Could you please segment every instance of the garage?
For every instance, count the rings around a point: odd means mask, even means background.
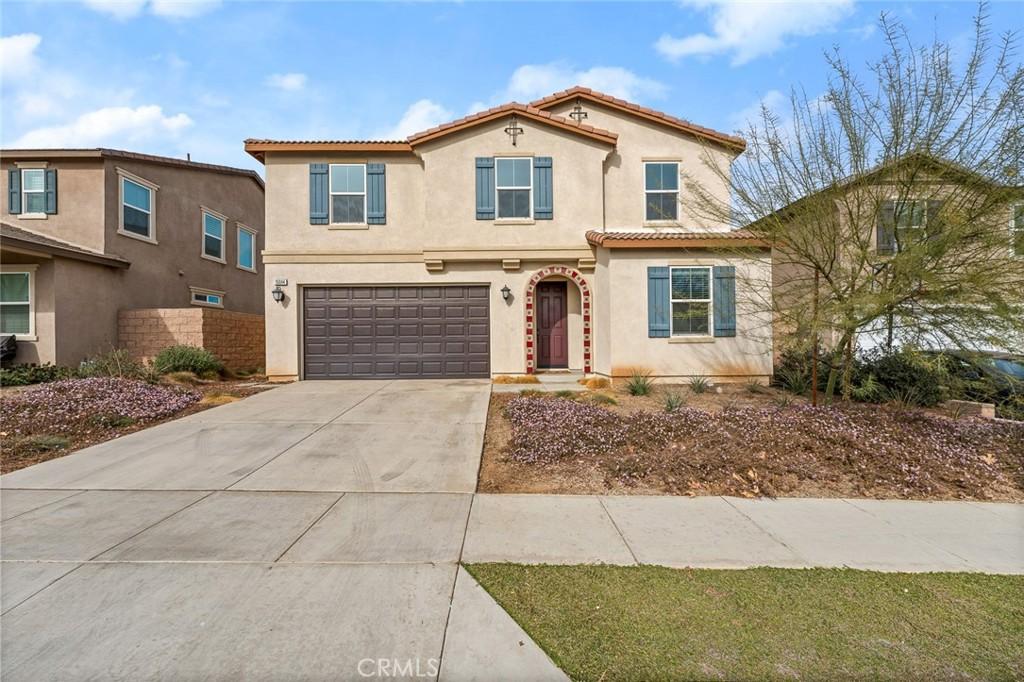
[[[303,292],[304,378],[309,379],[384,378],[490,378],[489,315],[488,286],[333,286],[328,287],[304,287]]]

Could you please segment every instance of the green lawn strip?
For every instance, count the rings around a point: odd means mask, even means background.
[[[465,567],[572,679],[580,680],[759,679],[956,679],[1015,680],[1024,678],[1024,576],[999,576],[963,573],[899,574],[837,569],[682,570],[648,566],[530,566],[510,564],[473,564]]]

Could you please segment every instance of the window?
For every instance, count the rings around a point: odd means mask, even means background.
[[[532,158],[499,158],[495,160],[496,167],[497,219],[521,218],[528,219],[532,217]]]
[[[1013,251],[1015,255],[1024,256],[1024,203],[1020,203],[1013,206],[1011,218],[1011,235],[1013,242]]]
[[[137,236],[150,240],[154,240],[153,219],[153,204],[154,188],[145,185],[126,177],[121,177],[121,197],[122,209],[120,228],[121,232],[130,236]]]
[[[898,249],[911,244],[924,236],[927,223],[927,201],[921,200],[895,204],[895,222]]]
[[[366,199],[365,164],[334,164],[330,166],[331,224],[366,224]]]
[[[207,258],[223,262],[225,262],[223,240],[224,235],[225,219],[206,211],[203,211],[203,240],[202,255]]]
[[[7,334],[13,334],[17,337],[30,337],[34,335],[34,317],[32,308],[33,284],[33,271],[26,271],[4,270],[0,275],[0,333]]]
[[[670,271],[671,321],[671,332],[673,336],[698,335],[709,335],[711,327],[711,267],[672,267]]]
[[[237,266],[242,269],[255,272],[256,233],[250,229],[240,225],[237,232],[238,248],[238,259]]]
[[[677,219],[678,211],[678,192],[679,178],[678,163],[654,162],[646,162],[645,167],[645,221],[673,221]]]
[[[23,196],[22,211],[26,214],[42,214],[46,213],[45,190],[45,169],[22,169],[22,192]]]
[[[222,308],[223,304],[224,292],[220,291],[204,289],[196,287],[190,287],[191,303],[196,305]]]

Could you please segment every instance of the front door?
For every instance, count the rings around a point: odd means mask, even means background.
[[[538,309],[538,324],[537,335],[539,368],[568,368],[567,292],[567,283],[561,280],[553,282],[542,282],[537,285],[536,298]]]

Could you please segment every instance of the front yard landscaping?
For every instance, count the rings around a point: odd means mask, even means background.
[[[26,387],[4,388],[0,401],[0,433],[3,443],[0,473],[6,473],[68,454],[76,450],[163,422],[244,397],[265,389],[266,385],[257,380],[202,380],[184,373],[161,379],[159,383],[124,377],[73,378]]]
[[[685,679],[690,680],[834,679],[1013,680],[1024,678],[1024,650],[1019,646],[1024,633],[1024,576],[1000,576],[962,573],[901,574],[832,569],[679,570],[658,567],[566,566],[529,566],[506,564],[475,564],[466,568],[573,680]]]
[[[646,396],[633,396],[623,389],[594,391],[568,396],[524,392],[492,395],[479,488],[480,492],[604,493],[934,499],[1024,500],[1024,423],[949,418],[932,411],[886,405],[844,404],[816,407],[767,387],[727,385],[716,389],[657,386]]]

